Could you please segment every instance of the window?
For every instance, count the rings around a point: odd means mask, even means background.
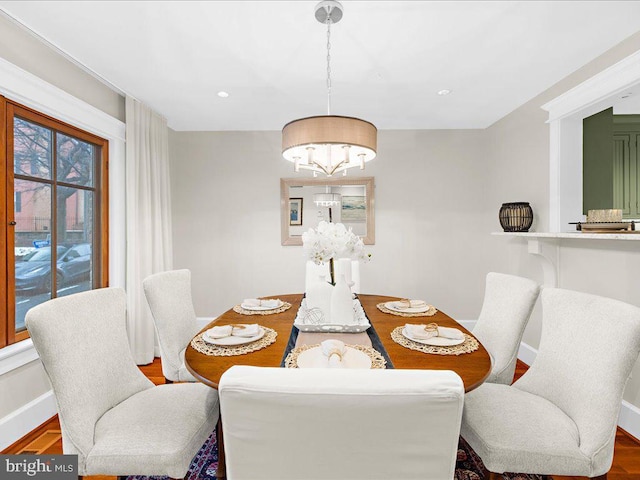
[[[3,246],[0,252],[0,263],[7,273],[0,278],[0,296],[4,297],[0,311],[0,347],[28,338],[25,326],[25,313],[34,306],[53,298],[107,285],[107,237],[107,173],[108,141],[0,97],[0,106],[3,114],[0,119],[0,145],[7,145],[0,152],[0,228]]]

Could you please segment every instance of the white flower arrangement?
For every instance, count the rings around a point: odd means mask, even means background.
[[[349,258],[353,260],[368,261],[371,255],[365,253],[363,240],[352,232],[351,228],[347,229],[342,223],[332,223],[321,221],[315,230],[312,228],[303,233],[302,237],[305,256],[319,265],[329,262],[332,279],[332,284],[334,284],[334,278],[333,260],[339,258]]]

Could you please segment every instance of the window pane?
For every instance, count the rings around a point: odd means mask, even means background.
[[[93,279],[93,254],[92,250],[93,236],[93,192],[67,187],[57,187],[57,237],[58,245],[65,248],[65,252],[57,261],[57,296],[62,296],[92,289]]]
[[[14,183],[15,192],[19,195],[21,200],[19,212],[14,209],[14,216],[16,223],[14,231],[15,259],[15,321],[16,333],[25,329],[24,321],[26,312],[32,307],[51,298],[51,216],[51,189],[49,185],[37,182],[16,179]]]
[[[63,182],[86,186],[93,186],[94,154],[95,146],[70,136],[56,132],[57,146],[57,180]]]
[[[48,129],[20,118],[14,117],[14,173],[17,174],[49,179],[51,178],[51,163],[52,153],[51,149],[52,137],[52,132]]]

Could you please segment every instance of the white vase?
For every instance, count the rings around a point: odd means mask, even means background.
[[[346,282],[344,274],[337,276],[336,286],[333,287],[333,291],[331,297],[331,324],[350,325],[356,324],[355,323],[352,294],[350,288]]]
[[[344,275],[345,280],[350,289],[353,285],[352,276],[352,261],[348,258],[339,258],[335,263],[335,275],[336,279],[339,279],[341,275]]]
[[[308,309],[317,308],[322,312],[323,318],[322,323],[330,323],[331,313],[331,303],[334,287],[326,281],[324,276],[320,276],[319,281],[313,283],[307,287],[305,298],[306,305]]]

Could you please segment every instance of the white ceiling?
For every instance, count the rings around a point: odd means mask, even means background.
[[[636,1],[464,1],[343,1],[344,19],[332,28],[332,113],[361,117],[384,129],[424,129],[485,128],[640,29],[640,2]],[[326,113],[326,28],[314,19],[315,1],[213,1],[207,2],[135,1],[0,1],[0,9],[121,90],[137,98],[165,116],[174,130],[278,130],[291,119]],[[225,100],[216,95],[221,89],[231,94]],[[451,89],[450,96],[437,96],[440,89]]]

